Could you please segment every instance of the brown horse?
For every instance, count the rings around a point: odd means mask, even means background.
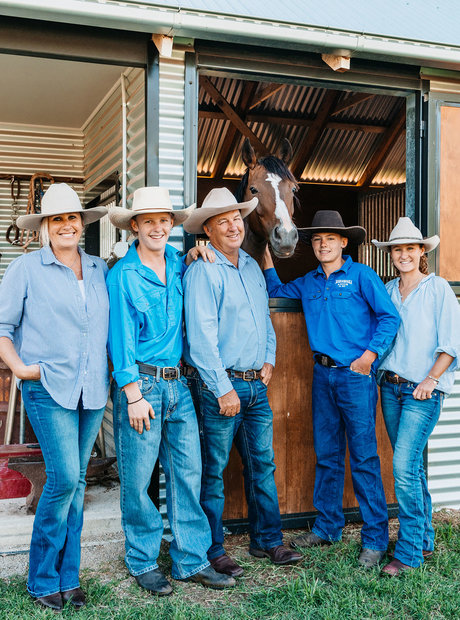
[[[258,261],[261,266],[267,243],[270,243],[273,253],[279,258],[286,258],[293,255],[298,239],[298,232],[292,220],[295,196],[299,185],[287,166],[293,155],[291,144],[284,138],[277,156],[269,155],[258,160],[248,138],[243,143],[242,157],[247,169],[235,194],[238,202],[247,201],[256,195],[259,200],[258,206],[245,220],[245,237],[242,248]]]

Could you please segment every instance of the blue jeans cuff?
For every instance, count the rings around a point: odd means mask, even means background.
[[[60,591],[62,592],[66,592],[80,587],[80,584],[78,580],[74,585],[67,586],[63,586],[61,585]]]
[[[196,568],[184,575],[179,575],[176,569],[173,567],[172,573],[171,573],[173,578],[177,580],[183,580],[188,578],[196,574],[210,566],[210,562],[206,561],[200,566]]]
[[[324,532],[320,529],[315,526],[312,528],[312,532],[321,538],[330,542],[338,542],[342,539],[341,534],[339,537],[335,538]]]
[[[148,567],[139,571],[132,571],[128,565],[128,569],[131,575],[135,577],[149,572],[158,568],[158,564],[156,562],[155,564]]]
[[[29,585],[27,585],[27,590],[30,595],[35,598],[38,598],[55,594],[60,592],[60,588],[58,586],[57,590],[56,588],[46,591],[42,592],[36,592],[30,589]]]

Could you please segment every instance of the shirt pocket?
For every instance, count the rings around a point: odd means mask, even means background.
[[[351,303],[351,292],[345,290],[343,291],[337,290],[331,292],[332,307],[333,311],[338,313],[348,311],[350,307]]]
[[[134,305],[139,316],[139,323],[143,339],[158,337],[159,335],[163,334],[167,326],[167,319],[162,296],[160,293],[152,293],[140,296],[134,300]]]
[[[105,283],[93,283],[92,286],[95,292],[96,299],[98,304],[99,308],[108,308],[109,304],[108,293]]]
[[[318,316],[322,306],[322,295],[321,291],[315,291],[314,293],[310,293],[305,296],[303,301],[306,305],[305,312],[307,316]]]

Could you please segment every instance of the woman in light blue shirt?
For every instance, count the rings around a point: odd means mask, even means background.
[[[79,586],[80,540],[82,526],[86,468],[102,419],[108,395],[108,374],[106,348],[108,325],[108,297],[105,282],[107,267],[102,259],[88,255],[78,247],[84,226],[101,218],[107,211],[105,207],[83,210],[77,193],[66,184],[52,184],[43,197],[41,213],[22,216],[17,221],[18,227],[40,231],[41,249],[21,256],[10,264],[0,285],[0,355],[19,380],[27,414],[41,447],[46,467],[47,479],[37,508],[30,548],[28,591],[38,604],[59,611],[69,599],[76,608],[85,605],[85,596]]]
[[[434,532],[431,522],[432,511],[423,462],[423,453],[429,438],[440,416],[443,398],[451,392],[454,379],[454,371],[460,367],[460,315],[458,301],[447,281],[428,272],[426,253],[435,249],[439,243],[439,237],[424,238],[408,217],[401,217],[386,242],[371,241],[382,250],[389,252],[399,277],[385,285],[402,319],[395,340],[379,366],[382,408],[388,434],[394,451],[393,468],[396,495],[399,506],[399,531],[393,561],[383,568],[383,573],[395,577],[402,572],[419,566],[434,553]]]

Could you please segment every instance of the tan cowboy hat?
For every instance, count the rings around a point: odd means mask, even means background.
[[[152,186],[138,189],[134,191],[132,209],[128,209],[120,207],[111,207],[109,210],[109,218],[111,222],[115,227],[126,230],[131,230],[130,220],[140,214],[159,213],[170,213],[173,217],[175,225],[181,224],[188,218],[190,213],[195,208],[195,204],[185,209],[178,210],[174,210],[169,194],[169,190],[164,187]]]
[[[373,239],[372,242],[376,247],[386,252],[390,252],[391,246],[411,244],[424,244],[426,254],[427,253],[435,249],[441,241],[438,235],[436,235],[424,239],[420,230],[417,228],[409,217],[400,217],[396,225],[391,232],[387,242],[380,242]]]
[[[98,220],[107,214],[107,208],[102,206],[85,209],[83,208],[77,193],[71,187],[65,183],[53,183],[44,194],[41,203],[41,213],[25,215],[18,217],[16,223],[19,228],[28,230],[39,231],[43,218],[68,213],[80,213],[85,226]]]
[[[243,219],[256,208],[259,199],[255,197],[248,201],[238,203],[234,195],[226,188],[221,188],[215,188],[210,191],[205,198],[200,208],[194,210],[184,225],[184,229],[189,233],[196,234],[200,234],[204,233],[203,224],[211,217],[234,210],[239,210]]]
[[[339,212],[332,210],[318,210],[314,215],[311,227],[301,228],[297,229],[302,233],[302,239],[308,243],[311,243],[311,238],[314,233],[325,232],[332,232],[348,238],[350,241],[359,245],[366,239],[366,230],[360,226],[353,226],[345,227],[341,216]]]

